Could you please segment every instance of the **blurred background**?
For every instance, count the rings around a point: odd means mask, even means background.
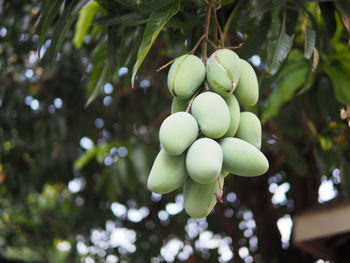
[[[349,262],[350,236],[350,212],[348,204],[350,189],[349,121],[350,117],[350,1],[225,0],[217,2],[168,0],[86,0],[8,1],[0,0],[0,262],[193,262],[262,262],[266,263],[285,262]],[[225,181],[223,202],[206,218],[194,220],[184,213],[182,190],[163,196],[149,192],[146,187],[147,177],[153,161],[159,150],[158,131],[161,123],[170,113],[171,96],[166,85],[167,68],[157,73],[157,68],[192,49],[203,33],[204,17],[210,6],[218,8],[216,20],[213,12],[209,37],[217,44],[215,29],[224,40],[226,46],[245,45],[236,52],[254,66],[260,82],[260,99],[258,105],[246,110],[257,113],[263,124],[263,151],[270,161],[270,170],[264,175],[253,179],[229,175]],[[215,50],[208,44],[208,55]],[[200,46],[196,54],[200,56]]]

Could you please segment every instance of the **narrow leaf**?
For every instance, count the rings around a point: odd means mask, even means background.
[[[89,4],[79,11],[79,14],[77,22],[75,28],[75,32],[74,36],[73,41],[74,46],[78,49],[82,46],[84,38],[87,34],[90,27],[94,18],[95,14],[104,10],[96,1],[93,1],[89,3]]]
[[[97,152],[97,148],[93,148],[93,149],[87,151],[80,156],[74,163],[74,169],[79,170],[80,170],[89,162],[94,158],[96,157]]]
[[[325,72],[327,73],[330,78],[332,82],[335,96],[338,101],[344,105],[350,103],[350,72],[339,64],[335,64],[337,65],[330,65],[324,68]]]
[[[281,81],[277,83],[277,88],[271,94],[268,99],[266,108],[264,110],[262,116],[262,123],[264,123],[269,119],[277,115],[282,105],[291,100],[294,95],[300,86],[303,85],[307,72],[307,65],[298,63],[293,69],[287,67],[285,70]]]
[[[177,1],[172,4],[156,11],[152,13],[146,25],[142,40],[138,51],[136,63],[134,65],[131,81],[132,87],[134,86],[134,82],[136,74],[154,42],[160,32],[166,24],[170,19],[172,17],[179,11],[180,7],[180,1]]]
[[[277,0],[273,1],[269,0],[266,0],[259,5],[255,7],[254,8],[252,12],[251,12],[249,16],[252,18],[263,15],[266,12],[271,10],[275,8],[283,5],[287,3],[289,1],[287,0]]]
[[[315,47],[316,39],[316,33],[314,30],[307,28],[305,32],[305,42],[304,57],[308,59],[312,56]]]
[[[268,62],[267,71],[272,75],[276,73],[280,67],[282,63],[286,58],[292,47],[293,43],[294,36],[289,36],[282,30],[276,44],[272,55]]]
[[[348,0],[338,0],[340,1],[335,1],[335,4],[338,11],[340,13],[343,24],[347,30],[350,35],[350,1]]]
[[[110,14],[106,16],[96,19],[95,23],[101,25],[111,25],[120,24],[128,26],[135,26],[141,24],[147,23],[147,19],[142,15],[137,13],[128,13],[122,15]]]
[[[109,74],[107,73],[109,72],[108,67],[108,63],[105,63],[105,64],[102,71],[101,75],[99,79],[90,96],[89,96],[87,101],[85,107],[87,107],[96,99],[100,92],[104,84],[107,82]]]

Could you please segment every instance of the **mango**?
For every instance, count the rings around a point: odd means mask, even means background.
[[[189,103],[189,101],[190,100],[186,99],[185,100],[174,97],[172,101],[171,108],[171,114],[182,111],[186,111],[187,107]]]
[[[238,102],[235,96],[233,95],[229,95],[229,96],[224,98],[227,105],[229,109],[230,115],[230,124],[228,130],[224,136],[225,137],[233,137],[236,133],[239,126],[240,120],[240,107]]]
[[[223,155],[222,150],[220,146],[217,142],[212,139],[206,138],[200,138],[193,143],[188,150],[186,156],[186,168],[189,175],[195,182],[203,184],[207,184],[212,182],[216,180],[220,174],[222,167],[223,159]]]
[[[240,59],[240,63],[242,69],[239,81],[236,89],[235,92],[236,97],[239,103],[246,106],[252,106],[256,104],[258,100],[259,94],[259,90],[257,78],[256,74],[252,66],[246,61],[242,59]]]
[[[213,92],[203,92],[194,99],[191,108],[191,112],[194,117],[197,121],[199,125],[200,129],[205,136],[212,138],[218,138],[223,136],[227,131],[229,127],[230,123],[230,113],[227,105],[223,98],[217,94]]]
[[[206,63],[207,79],[209,85],[212,90],[224,97],[230,95],[235,89],[238,83],[240,76],[241,70],[241,66],[240,59],[234,51],[226,49],[220,49],[213,53],[209,58]]]
[[[206,217],[213,209],[217,202],[215,194],[220,192],[219,182],[222,190],[224,182],[223,176],[220,176],[218,179],[208,184],[200,184],[193,181],[189,176],[187,179],[184,186],[184,208],[188,215],[194,218],[199,218]]]
[[[240,115],[240,122],[238,130],[236,134],[236,137],[248,142],[253,145],[260,150],[261,146],[262,129],[260,121],[256,115],[250,112],[241,112]]]
[[[176,59],[170,68],[167,79],[168,88],[172,95],[179,98],[184,99],[191,97],[200,86],[205,78],[205,66],[201,59],[194,55],[190,55],[186,54]]]
[[[160,194],[163,194],[171,192],[182,186],[188,176],[185,167],[185,155],[176,156],[172,156],[166,153],[166,152],[163,148],[157,156],[154,162],[149,175],[147,182],[147,186],[150,191]]]
[[[237,138],[225,138],[220,141],[221,147],[223,151],[223,170],[228,172],[234,174],[242,176],[256,176],[264,174],[269,168],[269,164],[267,159],[264,154],[251,144],[241,139]]]
[[[190,114],[186,112],[178,112],[171,115],[165,119],[161,125],[159,133],[159,139],[161,144],[167,153],[171,155],[181,155],[196,139],[198,135],[199,131],[197,122],[194,117]]]

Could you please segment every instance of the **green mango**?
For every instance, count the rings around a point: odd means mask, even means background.
[[[203,92],[194,99],[191,108],[191,112],[197,121],[199,125],[200,129],[205,136],[212,138],[219,138],[223,136],[227,131],[229,127],[230,123],[230,113],[227,105],[223,98],[217,94],[213,92]]]
[[[230,115],[230,125],[228,130],[224,136],[225,137],[233,137],[236,133],[239,126],[240,120],[240,107],[238,102],[235,96],[234,95],[230,95],[230,96],[224,98],[226,102],[229,109]]]
[[[150,191],[160,194],[163,194],[171,192],[182,186],[188,176],[186,171],[185,164],[185,155],[176,156],[172,156],[166,153],[166,152],[163,148],[157,156],[154,162],[149,175],[147,182],[147,186]]]
[[[203,184],[207,184],[212,182],[216,180],[220,174],[222,167],[223,159],[223,155],[222,150],[220,146],[217,142],[212,139],[206,138],[200,138],[193,143],[188,150],[186,156],[186,168],[189,175],[195,182]]]
[[[261,146],[262,129],[261,124],[259,118],[254,114],[250,112],[241,112],[240,115],[240,122],[238,130],[236,134],[236,137],[248,142],[253,145],[260,150]]]
[[[220,49],[215,52],[211,55],[207,61],[206,66],[206,73],[208,83],[211,89],[222,96],[225,97],[231,94],[235,89],[238,83],[240,76],[241,70],[241,66],[240,59],[234,51],[226,49]]]
[[[225,138],[221,140],[220,144],[223,151],[223,170],[228,172],[234,174],[242,176],[256,176],[264,174],[269,168],[269,164],[267,159],[264,154],[251,144],[241,139],[237,138]]]
[[[206,217],[212,211],[215,206],[217,202],[216,198],[215,193],[220,193],[220,185],[222,190],[224,183],[224,179],[221,175],[218,179],[208,184],[201,184],[197,183],[188,177],[184,185],[184,208],[188,215],[194,218],[199,218]]]
[[[200,86],[204,80],[205,76],[205,66],[201,59],[194,55],[190,55],[186,54],[176,59],[170,68],[167,79],[168,88],[172,95],[179,98],[184,99],[191,97]]]
[[[187,107],[189,103],[189,101],[190,100],[186,99],[185,100],[174,97],[172,101],[171,108],[171,114],[182,111],[186,111]]]
[[[171,155],[181,155],[196,139],[198,135],[199,131],[198,125],[196,119],[190,114],[186,112],[178,112],[169,116],[165,119],[161,125],[159,133],[159,139],[161,144],[167,153]]]
[[[256,74],[252,66],[246,61],[242,59],[240,59],[241,67],[242,69],[239,81],[236,89],[235,92],[236,97],[239,103],[246,106],[252,106],[256,104],[258,100],[259,94],[259,90],[257,78]]]

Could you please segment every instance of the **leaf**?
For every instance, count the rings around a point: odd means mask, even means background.
[[[324,66],[324,71],[327,73],[330,78],[332,82],[335,96],[338,101],[344,105],[350,103],[350,74],[349,70],[347,70],[339,64],[335,64],[337,65],[329,65],[325,67]]]
[[[239,56],[246,59],[250,57],[256,53],[265,41],[267,37],[270,27],[272,19],[270,13],[266,13],[263,17],[259,24],[255,29],[255,30],[250,33],[247,40],[245,44],[242,48],[238,50]]]
[[[166,24],[170,19],[172,17],[179,11],[180,7],[180,1],[176,1],[171,5],[158,10],[152,13],[146,25],[145,30],[143,34],[142,40],[138,51],[136,63],[134,64],[131,81],[132,87],[134,87],[134,82],[136,74],[154,42],[160,32]]]
[[[85,35],[86,36],[94,18],[95,14],[104,10],[96,1],[93,1],[89,3],[89,4],[79,11],[79,14],[78,19],[76,23],[74,36],[73,41],[74,46],[78,49],[82,46]]]
[[[269,0],[266,0],[256,7],[255,6],[252,12],[251,12],[249,16],[252,18],[262,15],[266,12],[271,10],[275,8],[283,5],[287,3],[289,1],[287,0],[277,0],[273,1]]]
[[[293,97],[295,93],[301,85],[303,85],[307,72],[307,65],[304,63],[294,63],[293,68],[287,66],[283,71],[283,75],[281,75],[281,81],[277,83],[277,88],[272,92],[267,101],[267,107],[263,110],[262,119],[262,123],[264,123],[269,119],[277,115],[282,105],[289,101]]]
[[[92,92],[89,96],[87,101],[85,107],[88,107],[97,97],[102,89],[103,85],[108,81],[109,73],[108,67],[108,63],[105,63],[105,64],[102,71],[97,83]]]
[[[267,71],[272,75],[276,73],[279,69],[282,63],[286,58],[292,47],[293,43],[294,36],[289,36],[282,30],[275,46],[274,45],[274,49],[272,57],[268,61]],[[270,51],[272,49],[271,45],[270,47]]]
[[[338,0],[340,1],[335,1],[335,4],[337,9],[341,16],[343,24],[347,30],[350,35],[350,1],[348,0]]]
[[[127,26],[135,26],[141,24],[143,24],[147,22],[147,17],[146,19],[143,15],[136,13],[127,13],[129,14],[125,14],[118,16],[115,15],[117,14],[110,14],[106,16],[96,19],[95,23],[99,25],[110,25],[121,24]]]
[[[94,147],[94,148],[83,153],[74,163],[73,167],[77,170],[81,170],[84,166],[94,158],[96,157],[97,152],[97,148]]]
[[[53,22],[59,11],[59,7],[62,5],[62,1],[58,0],[47,0],[42,8],[41,14],[36,25],[36,31],[39,32],[40,37],[39,38],[39,46],[43,44],[46,36]]]
[[[139,6],[138,7],[139,10],[150,11],[154,11],[156,10],[164,7],[167,6],[175,1],[176,0],[153,0],[143,4],[142,4]]]
[[[319,5],[323,19],[325,20],[325,26],[326,26],[329,39],[331,39],[333,36],[336,30],[336,26],[335,9],[334,4],[330,2],[326,2],[324,3],[319,3]]]
[[[316,33],[314,30],[307,28],[305,32],[305,42],[304,57],[308,59],[310,59],[310,58],[313,53],[315,47],[316,39]]]
[[[73,0],[64,11],[62,16],[60,18],[58,23],[55,27],[54,31],[55,33],[52,39],[51,44],[47,53],[46,54],[52,64],[56,59],[57,54],[63,43],[63,41],[68,31],[75,19],[78,12],[89,0]]]

